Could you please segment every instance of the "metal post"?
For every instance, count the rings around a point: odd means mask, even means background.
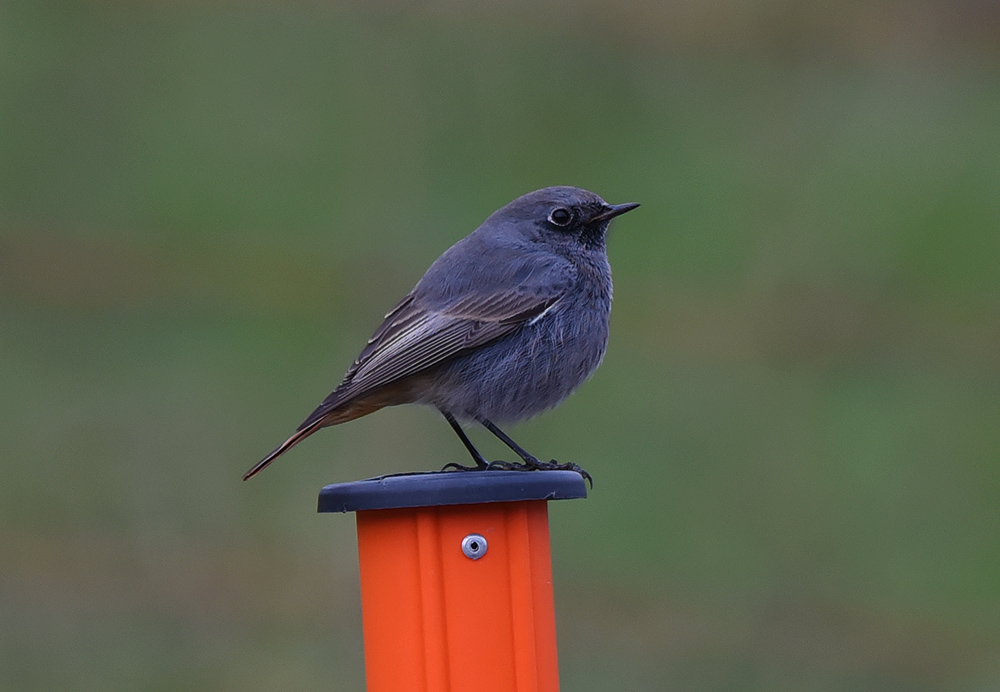
[[[367,686],[368,692],[558,692],[559,686],[547,506],[547,500],[587,497],[582,477],[573,471],[491,471],[400,475],[327,486],[320,493],[319,512],[357,512],[357,521]]]

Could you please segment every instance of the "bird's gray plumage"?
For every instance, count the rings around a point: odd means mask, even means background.
[[[443,253],[408,294],[390,311],[333,393],[299,427],[293,436],[247,473],[247,479],[308,434],[322,427],[350,420],[387,405],[417,403],[433,405],[452,418],[518,421],[556,405],[578,386],[600,365],[608,342],[608,323],[612,294],[611,274],[605,248],[605,232],[611,218],[638,205],[609,206],[596,194],[573,187],[551,187],[524,195],[492,214],[479,228]],[[552,217],[555,209],[567,211],[572,220],[561,225],[562,216]]]

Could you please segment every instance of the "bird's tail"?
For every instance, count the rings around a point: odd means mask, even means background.
[[[393,398],[393,390],[384,388],[377,395],[365,397],[359,400],[339,401],[334,400],[332,395],[317,408],[300,426],[295,433],[248,471],[243,477],[244,482],[257,474],[283,453],[311,434],[324,427],[336,425],[353,420],[380,409],[387,405],[400,402]]]
[[[279,456],[303,439],[325,425],[323,419],[319,419],[308,425],[298,430],[284,442],[255,465],[250,470],[244,474],[243,479],[245,481],[257,474],[266,467]]]

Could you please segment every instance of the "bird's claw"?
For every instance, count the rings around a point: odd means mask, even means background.
[[[530,470],[526,465],[514,462],[510,462],[502,460],[496,460],[489,463],[486,470],[518,471]]]
[[[489,464],[478,465],[474,466],[465,466],[455,462],[451,462],[444,465],[441,470],[442,472],[453,471],[461,472],[468,471],[480,471],[489,469]]]
[[[446,464],[441,470],[442,472],[453,471],[519,471],[549,470],[564,470],[573,471],[581,475],[589,484],[591,489],[593,488],[593,478],[585,469],[574,463],[561,463],[554,460],[543,462],[537,459],[530,459],[522,463],[511,462],[502,460],[491,461],[482,465],[466,466],[453,462]]]
[[[532,470],[560,470],[573,471],[579,474],[582,478],[588,482],[591,489],[593,489],[593,478],[587,471],[577,464],[572,462],[560,463],[553,459],[548,462],[543,462],[536,459],[535,460],[526,462],[525,467]]]
[[[514,470],[523,471],[532,469],[522,464],[514,463],[500,460],[490,462],[486,462],[472,466],[465,466],[455,462],[451,462],[442,467],[441,472],[452,471],[477,471],[500,470]]]

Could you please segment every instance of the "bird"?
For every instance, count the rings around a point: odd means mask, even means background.
[[[606,249],[606,236],[610,220],[640,206],[636,203],[610,205],[596,194],[577,187],[555,186],[534,191],[517,198],[490,215],[478,228],[444,252],[382,321],[334,391],[299,425],[295,432],[242,476],[245,482],[318,429],[354,420],[387,406],[414,403],[436,407],[457,435],[475,463],[473,467],[450,463],[443,470],[575,470],[592,483],[591,475],[574,463],[541,462],[513,440],[495,424],[520,422],[560,403],[598,368],[607,350],[612,293],[611,271]],[[470,440],[460,422],[478,422],[510,448],[522,462],[487,461]]]

